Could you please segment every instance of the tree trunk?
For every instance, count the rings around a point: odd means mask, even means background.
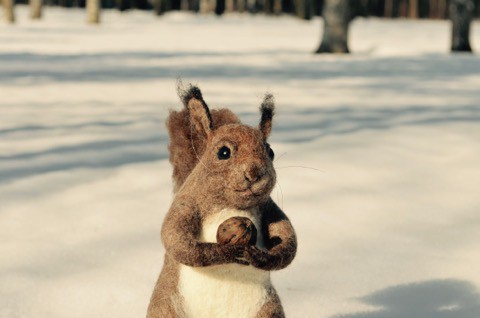
[[[444,19],[445,18],[446,8],[446,0],[439,0],[438,7],[438,15],[440,19]]]
[[[246,5],[246,11],[248,11],[250,13],[254,13],[258,12],[257,1],[255,0],[246,0],[245,7]]]
[[[273,13],[276,15],[280,15],[282,12],[282,1],[280,0],[273,0]]]
[[[471,0],[451,0],[449,8],[449,12],[450,18],[452,22],[452,41],[451,50],[454,52],[470,52],[472,51],[469,40],[470,27],[474,12],[474,2]]]
[[[238,12],[243,13],[245,10],[245,3],[246,5],[245,1],[247,0],[237,0],[237,4],[236,2]]]
[[[86,0],[87,21],[88,23],[92,24],[96,24],[100,23],[100,0]]]
[[[264,4],[263,9],[264,13],[268,15],[273,13],[273,0],[264,0]]]
[[[313,5],[312,0],[295,0],[296,12],[297,15],[300,19],[309,20],[312,18],[313,12]]]
[[[386,17],[391,18],[393,14],[393,0],[385,0],[384,15]]]
[[[417,19],[418,17],[418,0],[410,0],[409,3],[409,17],[413,19]]]
[[[131,9],[131,4],[129,0],[116,0],[116,6],[118,10],[122,12],[127,10]],[[87,1],[89,0],[85,0]]]
[[[41,19],[42,15],[42,0],[30,0],[30,18],[34,20]]]
[[[347,41],[348,41],[348,30],[351,19],[349,4],[349,0],[326,0],[323,9],[324,29],[322,41],[319,47],[315,53],[349,53]]]
[[[154,0],[153,3],[153,9],[156,15],[158,15],[158,16],[163,14],[165,10],[164,9],[164,1],[160,0]]]
[[[199,12],[203,14],[212,12],[212,6],[210,2],[212,2],[209,0],[198,0],[200,1],[199,8],[200,6]]]
[[[406,17],[407,15],[407,1],[409,0],[400,0],[399,9],[399,16],[402,17]]]
[[[225,0],[225,12],[230,13],[234,11],[235,7],[234,0]]]
[[[222,15],[225,11],[225,0],[216,0],[215,3],[214,11],[216,15]]]
[[[438,3],[436,2],[439,0],[430,0],[429,3],[429,17],[430,19],[434,19],[438,18],[437,15],[437,7]]]
[[[172,10],[173,6],[173,4],[171,0],[153,0],[153,8],[156,15],[161,15],[166,12]]]
[[[4,11],[5,19],[7,23],[12,24],[15,22],[14,5],[14,0],[3,0]]]

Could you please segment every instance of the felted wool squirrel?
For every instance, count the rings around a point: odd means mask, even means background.
[[[148,318],[188,317],[193,318],[250,318],[284,317],[284,312],[279,298],[270,280],[270,271],[282,269],[291,263],[296,253],[297,243],[295,232],[288,218],[269,196],[276,182],[276,176],[273,164],[274,153],[267,142],[271,130],[274,107],[273,95],[266,94],[261,106],[261,119],[257,129],[240,123],[239,119],[229,109],[209,110],[198,87],[190,86],[178,91],[185,107],[182,111],[172,111],[166,121],[170,137],[170,161],[172,165],[175,197],[163,223],[161,235],[166,252],[162,271],[152,294],[147,314]],[[244,217],[250,219],[258,231],[255,245],[217,243],[216,237],[218,226],[231,217]]]

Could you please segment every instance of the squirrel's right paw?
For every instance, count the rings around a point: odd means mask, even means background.
[[[249,264],[245,261],[240,259],[241,257],[242,259],[245,251],[245,246],[239,245],[218,244],[221,253],[226,263],[236,263],[240,264],[247,265]]]

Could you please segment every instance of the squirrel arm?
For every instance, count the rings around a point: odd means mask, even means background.
[[[282,210],[270,199],[262,208],[262,231],[265,244],[267,251],[261,250],[257,248],[253,247],[245,253],[246,259],[255,267],[266,270],[279,270],[288,266],[295,257],[297,248],[297,241],[294,229],[288,218]]]
[[[194,205],[186,202],[178,203],[174,201],[163,223],[161,234],[163,243],[167,253],[171,255],[175,260],[183,264],[194,267],[206,266],[237,262],[239,257],[243,256],[244,248],[239,246],[220,245],[216,243],[207,243],[198,241],[201,231],[201,218]]]

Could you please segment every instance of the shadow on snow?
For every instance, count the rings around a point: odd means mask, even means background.
[[[73,134],[82,134],[82,130],[99,125],[114,132],[118,137],[100,141],[93,141],[70,145],[53,147],[37,151],[30,151],[0,156],[0,184],[40,174],[79,168],[111,168],[133,163],[157,161],[168,158],[167,146],[168,140],[167,133],[163,125],[157,125],[163,118],[155,118],[150,125],[139,130],[120,130],[125,125],[130,125],[131,121],[119,122],[102,122],[84,123],[55,127],[14,127],[3,131],[4,134],[14,134],[26,129],[22,133],[27,133],[30,129],[39,133],[49,129],[59,129],[62,133]],[[281,112],[276,119],[272,141],[288,143],[306,142],[335,135],[350,134],[368,130],[385,130],[403,126],[445,125],[461,122],[466,123],[480,121],[480,107],[455,105],[447,107],[438,107],[412,106],[390,109],[386,107],[363,109],[344,107],[325,109],[312,109],[296,111]],[[256,113],[244,113],[239,116],[244,120],[256,121],[258,116]],[[29,133],[22,138],[29,138]]]
[[[478,318],[480,315],[480,297],[473,284],[462,280],[449,279],[445,280],[433,280],[395,286],[378,291],[359,299],[362,303],[381,308],[380,310],[369,312],[363,312],[351,314],[334,316],[334,318]]]
[[[342,78],[363,78],[366,80],[357,85],[396,91],[426,89],[418,83],[447,80],[460,77],[480,74],[480,59],[476,56],[464,56],[434,55],[414,57],[372,57],[368,59],[357,57],[338,59],[326,59],[316,56],[291,52],[276,53],[272,51],[244,52],[206,52],[181,52],[175,53],[151,52],[104,53],[80,55],[51,55],[27,53],[19,54],[0,54],[0,83],[7,85],[27,85],[54,82],[118,82],[163,79],[174,79],[180,76],[193,80],[213,78],[218,79],[261,79],[271,81],[326,80]],[[253,56],[268,57],[272,63],[268,66],[248,65],[229,63],[218,63],[218,59],[230,58],[234,61]],[[285,54],[298,56],[295,62],[286,63]],[[190,58],[195,59],[195,63],[185,63],[174,58]],[[438,85],[428,90],[442,92],[447,88]],[[155,65],[154,62],[169,62],[162,65]],[[135,66],[130,65],[132,60],[138,61]]]

